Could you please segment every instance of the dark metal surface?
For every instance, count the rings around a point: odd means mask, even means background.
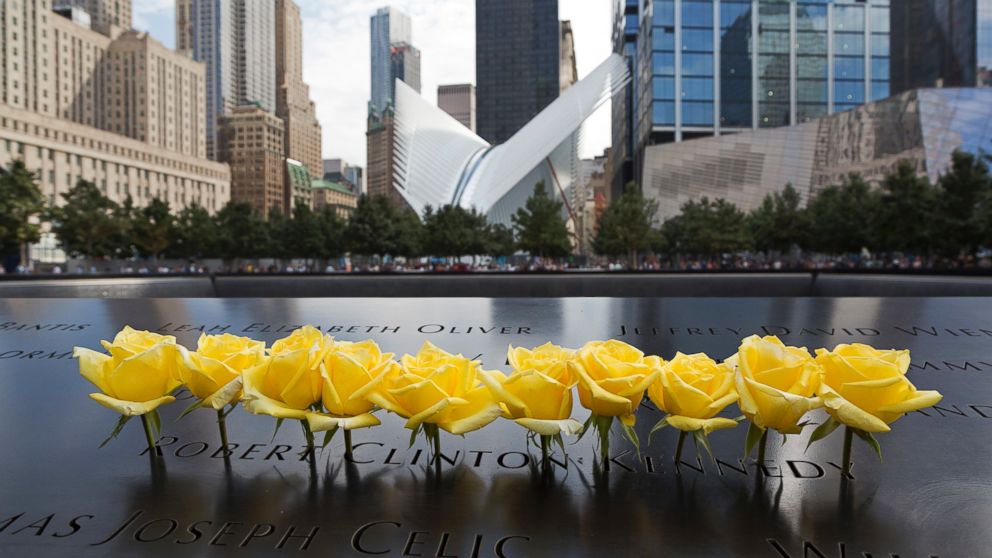
[[[54,276],[42,279],[0,277],[0,297],[116,298],[269,297],[291,298],[306,297],[550,297],[718,297],[875,296],[898,297],[931,296],[992,296],[992,277],[977,275],[935,275],[789,272],[771,273],[752,272],[684,273],[617,273],[572,272],[566,273],[372,274],[282,275],[234,275],[154,277],[104,277]]]
[[[992,545],[992,354],[992,300],[986,299],[594,299],[100,300],[0,300],[0,556],[268,556],[275,555],[354,556],[666,556],[987,556]],[[637,429],[644,441],[640,458],[617,431],[609,471],[593,465],[596,448],[591,436],[568,448],[570,463],[546,476],[532,466],[540,450],[526,447],[523,429],[502,420],[463,438],[442,434],[443,461],[438,475],[421,441],[407,450],[409,436],[398,417],[381,414],[383,426],[355,432],[355,461],[345,462],[340,436],[312,462],[297,457],[304,439],[298,427],[287,422],[273,440],[274,420],[237,411],[228,419],[231,441],[239,446],[223,460],[212,413],[198,411],[175,423],[187,400],[163,408],[164,456],[156,461],[143,454],[144,440],[137,420],[103,450],[96,449],[117,419],[86,396],[96,390],[82,378],[70,356],[72,345],[95,347],[125,325],[171,333],[191,347],[202,328],[248,335],[271,342],[302,323],[316,324],[349,341],[373,337],[391,352],[413,352],[426,339],[450,350],[481,357],[487,367],[504,369],[506,343],[532,346],[550,340],[575,348],[590,339],[616,337],[668,358],[677,350],[727,357],[749,333],[778,333],[787,343],[815,347],[855,341],[913,350],[911,378],[921,389],[938,389],[946,396],[939,408],[905,416],[881,440],[885,461],[881,464],[867,446],[856,441],[853,480],[840,478],[841,433],[804,451],[809,431],[782,444],[774,436],[764,466],[741,460],[746,427],[711,435],[717,465],[688,448],[678,472],[672,463],[676,434],[666,429],[647,444],[647,432],[661,415],[648,405],[639,409]],[[588,413],[576,403],[573,417],[583,421]]]

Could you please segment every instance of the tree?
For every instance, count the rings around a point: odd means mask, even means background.
[[[918,176],[912,163],[904,160],[899,162],[895,172],[888,174],[882,182],[875,229],[876,247],[884,251],[902,251],[927,254],[932,250],[932,229],[936,192],[926,177]]]
[[[52,230],[63,250],[71,257],[98,258],[112,257],[116,255],[120,239],[123,235],[119,218],[120,208],[117,204],[102,194],[94,183],[80,180],[71,190],[62,194],[63,205],[51,211]]]
[[[270,209],[264,224],[264,240],[260,240],[256,255],[263,257],[270,257],[281,260],[293,257],[293,241],[290,229],[290,220],[283,211],[279,204]]]
[[[348,222],[345,235],[347,244],[351,247],[353,253],[366,256],[383,255],[388,252],[387,240],[392,234],[393,223],[392,218],[393,209],[390,201],[385,195],[366,195],[359,199],[356,208]]]
[[[120,258],[130,258],[134,256],[136,251],[133,240],[133,226],[136,219],[136,209],[134,206],[132,196],[128,194],[123,203],[115,206],[113,213],[113,218],[115,222],[114,228],[116,235],[110,238],[111,244],[112,254]]]
[[[293,209],[291,218],[286,224],[285,232],[286,236],[281,240],[284,247],[282,253],[291,257],[304,259],[308,261],[319,258],[323,241],[320,221],[307,204],[299,202]]]
[[[519,208],[512,218],[515,231],[520,249],[543,258],[547,257],[558,258],[571,254],[570,236],[565,223],[561,216],[563,205],[560,201],[549,198],[542,180],[535,185],[534,193],[527,199],[525,207]]]
[[[174,257],[193,259],[212,257],[217,255],[218,231],[217,225],[206,209],[194,203],[182,209],[175,218],[174,227],[174,240],[169,249],[169,254]]]
[[[510,256],[515,252],[516,246],[513,230],[509,227],[500,223],[489,224],[486,228],[485,241],[485,249],[480,252],[494,257],[503,257]]]
[[[691,200],[682,206],[680,215],[665,222],[662,226],[661,233],[663,240],[661,244],[665,251],[676,254],[710,256],[741,251],[748,247],[749,239],[746,223],[746,215],[737,207],[724,199],[710,200],[706,196],[698,200]]]
[[[267,244],[268,240],[264,222],[249,204],[241,202],[230,202],[217,213],[218,237],[218,253],[226,261],[256,257]]]
[[[809,223],[805,210],[801,207],[801,200],[798,192],[789,183],[782,191],[766,195],[761,205],[750,212],[748,216],[748,229],[756,250],[765,252],[769,251],[786,252],[794,245],[806,247],[809,231]]]
[[[486,249],[487,220],[485,216],[474,209],[468,210],[456,205],[447,204],[439,208],[436,212],[430,207],[425,209],[423,218],[424,230],[424,250],[432,255],[459,257],[465,255],[483,253]]]
[[[330,206],[324,206],[317,216],[320,245],[316,255],[325,260],[339,258],[347,252],[347,246],[345,240],[346,222],[339,217],[335,209]]]
[[[612,256],[626,256],[632,269],[637,266],[637,253],[649,251],[656,234],[653,227],[658,206],[657,201],[645,199],[635,182],[627,183],[624,193],[618,199],[604,210],[600,218],[596,237],[593,242],[595,253]]]
[[[136,219],[132,225],[132,240],[139,253],[143,256],[155,260],[167,250],[175,237],[175,218],[171,215],[168,202],[155,197],[147,206],[136,211]]]
[[[414,211],[407,207],[397,207],[392,205],[393,225],[387,238],[386,246],[388,254],[410,258],[418,257],[423,254],[423,245],[424,227],[420,219]]]
[[[957,256],[963,253],[974,253],[980,244],[990,240],[983,222],[987,222],[984,217],[990,211],[989,202],[992,195],[992,181],[987,164],[982,158],[963,151],[955,151],[952,155],[952,165],[948,171],[938,179],[938,198],[936,206],[935,229],[941,231],[934,239],[937,248],[941,254],[948,256]]]
[[[841,254],[858,252],[863,248],[871,245],[873,241],[874,224],[879,204],[879,197],[857,173],[851,173],[842,185],[825,187],[807,205],[810,227],[809,247],[817,251],[830,254]]]
[[[32,219],[41,215],[44,210],[45,200],[36,183],[37,173],[29,171],[22,160],[14,160],[5,171],[0,168],[0,256],[8,256],[15,267],[20,260],[26,245],[40,240],[40,224]]]

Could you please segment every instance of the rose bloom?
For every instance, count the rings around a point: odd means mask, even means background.
[[[570,418],[572,409],[572,389],[579,380],[571,362],[575,352],[550,343],[532,349],[508,347],[508,359],[513,373],[507,376],[498,371],[480,370],[480,377],[500,403],[505,417],[538,434],[544,435],[575,434],[581,430],[581,424]]]
[[[243,376],[244,386],[244,406],[249,412],[268,415],[278,418],[305,419],[312,406],[321,401],[322,379],[318,368],[324,357],[334,346],[334,340],[311,326],[305,326],[292,332],[290,336],[276,341],[265,358],[257,365],[246,370]]]
[[[815,393],[819,385],[820,367],[805,348],[787,346],[775,336],[760,337],[753,335],[742,340],[738,353],[726,360],[728,365],[735,368],[735,385],[740,398],[738,404],[745,417],[762,430],[770,428],[785,434],[795,434],[801,431],[800,420],[809,410],[821,407],[822,403]]]
[[[734,385],[734,373],[726,364],[718,363],[703,353],[689,354],[677,353],[675,357],[662,366],[660,376],[649,388],[649,397],[658,408],[669,413],[667,420],[668,424],[680,430],[689,432],[702,430],[707,434],[715,430],[734,427],[737,423],[732,419],[716,417],[719,412],[738,399]]]
[[[179,347],[182,356],[180,374],[184,384],[195,396],[203,401],[203,405],[219,411],[229,404],[235,403],[240,399],[242,387],[242,374],[245,370],[262,362],[265,356],[265,342],[226,333],[219,335],[200,334],[195,352]]]
[[[370,413],[375,404],[355,394],[393,364],[393,353],[384,353],[372,339],[360,342],[337,341],[321,362],[319,368],[322,384],[322,403],[328,413],[313,413],[306,415],[313,432],[333,430],[339,427],[348,430],[378,425],[380,421]]]
[[[645,356],[642,351],[626,343],[616,340],[587,342],[578,352],[575,370],[579,377],[578,390],[581,404],[597,416],[615,416],[628,425],[633,425],[636,419],[634,414],[643,397],[645,389],[657,378],[660,368],[664,361],[658,357]]]
[[[74,347],[73,358],[78,358],[81,375],[99,388],[102,393],[94,393],[89,396],[99,403],[123,415],[134,416],[146,414],[175,399],[171,394],[181,383],[178,371],[179,354],[175,337],[136,330],[126,325],[115,337],[112,342],[100,341],[110,355],[80,347]]]
[[[461,355],[453,355],[426,341],[416,355],[403,355],[400,362],[387,365],[381,374],[351,396],[364,397],[373,403],[408,420],[405,425],[407,429],[415,429],[424,424],[433,424],[453,434],[463,434],[483,427],[500,416],[502,409],[488,388],[479,381],[479,362],[471,360]]]
[[[818,348],[816,361],[822,368],[822,381],[818,392],[828,413],[842,424],[867,432],[889,432],[891,423],[906,413],[934,405],[943,398],[938,391],[919,391],[905,376],[910,363],[910,354],[908,350],[879,350],[865,344],[840,344],[831,351]]]

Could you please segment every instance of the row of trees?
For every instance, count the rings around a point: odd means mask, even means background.
[[[428,207],[421,218],[383,196],[363,196],[349,219],[343,220],[330,206],[314,213],[308,206],[296,206],[289,216],[277,209],[264,218],[245,203],[229,203],[214,215],[196,204],[173,213],[166,200],[154,199],[146,207],[136,208],[130,198],[119,204],[105,196],[94,183],[81,180],[63,196],[62,205],[48,208],[36,185],[36,176],[17,160],[0,179],[0,254],[15,254],[26,244],[40,240],[40,221],[49,221],[56,239],[69,256],[91,258],[170,258],[193,259],[216,258],[227,260],[272,257],[282,259],[332,260],[348,253],[367,256],[384,255],[411,257],[426,256],[456,257],[468,255],[508,256],[520,249],[540,256],[561,257],[571,253],[570,236],[560,216],[562,205],[548,196],[542,183],[537,185],[535,193],[514,217],[514,228],[488,222],[484,214],[457,206]]]
[[[934,185],[919,175],[909,161],[903,161],[874,189],[857,174],[850,174],[843,183],[821,189],[804,208],[800,195],[791,185],[779,192],[767,195],[760,206],[746,213],[726,200],[704,198],[687,202],[682,206],[680,214],[655,227],[655,203],[644,199],[633,186],[603,213],[594,247],[601,254],[632,257],[637,254],[650,252],[675,255],[712,256],[749,250],[759,252],[787,252],[794,248],[812,252],[835,255],[856,253],[865,248],[878,252],[899,252],[925,256],[956,257],[973,254],[982,247],[992,246],[992,181],[985,158],[957,151],[948,170]]]
[[[519,251],[546,258],[562,258],[572,253],[572,239],[562,216],[562,203],[549,196],[542,182],[512,218],[513,228],[488,222],[483,214],[456,206],[428,207],[421,217],[381,196],[362,197],[350,219],[344,221],[330,207],[317,212],[298,205],[288,216],[277,210],[265,218],[242,203],[230,203],[213,216],[199,206],[186,207],[174,214],[163,199],[137,209],[128,198],[122,205],[107,198],[93,183],[82,181],[64,195],[60,207],[47,207],[32,173],[16,160],[0,178],[0,254],[12,254],[39,237],[39,223],[46,219],[67,254],[78,257],[219,258],[226,260],[267,257],[330,260],[346,254],[456,257],[470,255],[506,256]],[[766,197],[761,205],[747,214],[726,200],[702,198],[684,203],[680,214],[658,225],[655,219],[657,204],[644,198],[634,183],[602,213],[593,246],[596,253],[636,261],[640,253],[707,256],[745,251],[786,252],[794,248],[826,254],[856,253],[862,250],[956,257],[992,245],[992,184],[985,158],[957,151],[948,172],[933,186],[905,161],[875,189],[854,173],[841,184],[823,189],[803,207],[799,193],[790,186]]]

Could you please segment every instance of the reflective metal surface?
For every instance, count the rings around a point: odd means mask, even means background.
[[[992,302],[988,299],[419,299],[397,299],[279,300],[43,300],[3,299],[0,307],[0,556],[263,556],[291,554],[322,556],[789,556],[984,556],[992,546],[992,383]],[[273,439],[274,420],[237,411],[227,419],[233,450],[224,460],[211,412],[197,411],[175,423],[188,399],[163,408],[163,458],[149,459],[137,420],[103,450],[97,449],[117,418],[86,396],[96,390],[79,375],[71,346],[97,347],[124,325],[170,333],[191,347],[202,328],[248,335],[271,342],[305,322],[318,325],[344,340],[375,339],[391,352],[413,352],[425,340],[482,359],[487,367],[504,369],[506,344],[537,345],[549,339],[574,348],[591,339],[616,337],[668,358],[677,350],[727,357],[749,333],[777,333],[788,343],[816,347],[854,341],[913,350],[910,377],[921,389],[939,389],[945,397],[940,407],[904,416],[889,434],[879,436],[885,459],[881,464],[868,447],[855,441],[853,478],[842,479],[839,469],[842,436],[838,433],[804,451],[809,432],[781,444],[774,436],[764,465],[742,460],[745,427],[711,435],[716,463],[688,448],[678,469],[671,461],[677,435],[666,428],[648,444],[648,431],[661,415],[648,404],[638,411],[641,457],[616,430],[608,470],[593,464],[597,448],[591,436],[568,448],[568,464],[544,473],[534,464],[540,450],[525,445],[524,430],[503,420],[462,438],[442,433],[443,459],[436,468],[421,441],[407,449],[409,435],[397,417],[380,414],[384,425],[355,433],[355,460],[345,461],[341,436],[312,460],[301,459],[302,432],[288,421]],[[581,422],[588,413],[577,404],[573,416]]]

